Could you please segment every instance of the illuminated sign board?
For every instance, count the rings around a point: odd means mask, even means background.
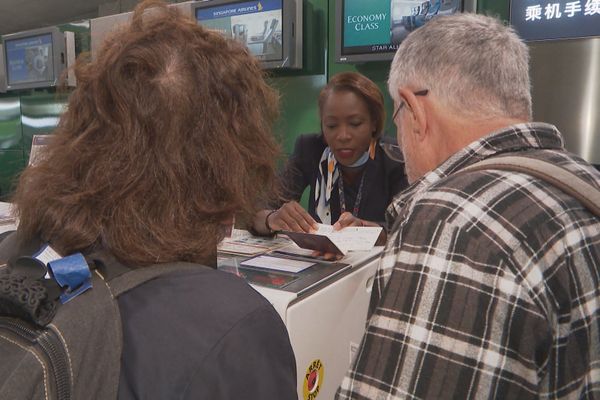
[[[594,36],[600,36],[600,0],[552,0],[548,1],[534,0],[511,0],[510,19],[512,25],[523,39],[528,41],[562,39],[578,38]]]

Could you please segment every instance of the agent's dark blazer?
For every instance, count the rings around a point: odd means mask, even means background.
[[[385,211],[394,196],[408,186],[403,163],[394,160],[387,156],[380,141],[376,147],[375,158],[368,160],[365,171],[365,177],[362,196],[357,217],[366,220],[384,224]],[[320,221],[316,214],[315,193],[316,180],[318,175],[318,164],[324,150],[327,146],[321,134],[306,134],[298,137],[295,143],[294,150],[281,174],[282,183],[285,199],[299,201],[306,187],[310,185],[310,195],[308,203],[308,211],[315,220]],[[352,211],[358,191],[360,178],[355,185],[345,185],[346,209]],[[339,191],[336,183],[333,188],[331,201],[332,223],[338,220],[340,213]]]

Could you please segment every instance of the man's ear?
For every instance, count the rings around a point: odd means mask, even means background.
[[[413,133],[416,140],[421,141],[425,140],[427,133],[427,111],[428,109],[425,103],[427,101],[426,96],[415,96],[414,92],[405,88],[399,88],[399,96],[406,102],[405,106],[407,109],[401,112],[409,113],[408,117],[412,119]]]

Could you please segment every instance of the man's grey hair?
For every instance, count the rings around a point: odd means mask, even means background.
[[[529,59],[528,49],[512,28],[505,26],[498,19],[482,15],[464,13],[448,16],[436,17],[420,28],[411,33],[401,44],[392,62],[388,84],[391,97],[399,103],[398,88],[403,86],[418,90],[427,89],[439,99],[443,105],[451,108],[455,113],[467,117],[507,117],[531,120],[531,105],[530,82],[528,69]]]

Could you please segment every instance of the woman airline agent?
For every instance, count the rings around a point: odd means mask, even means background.
[[[287,200],[278,208],[262,210],[255,215],[252,227],[257,234],[269,234],[281,230],[308,232],[316,227],[317,222],[334,225],[339,228],[346,226],[383,225],[385,209],[395,195],[407,186],[403,164],[388,157],[379,142],[385,119],[383,97],[377,86],[363,75],[352,72],[336,74],[320,92],[319,105],[322,134],[302,135],[297,139],[294,150],[282,174],[283,198]],[[308,212],[298,203],[307,185],[310,190]]]

